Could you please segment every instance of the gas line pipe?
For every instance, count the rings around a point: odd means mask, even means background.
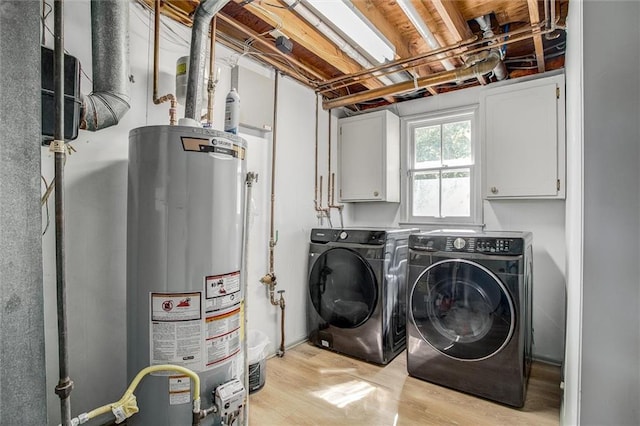
[[[143,378],[150,373],[165,371],[173,371],[188,376],[192,381],[192,397],[193,395],[192,410],[193,415],[192,424],[194,426],[199,425],[201,419],[216,411],[215,405],[208,409],[202,410],[200,396],[200,378],[195,372],[187,368],[175,365],[167,364],[161,364],[147,367],[140,371],[134,378],[122,397],[117,401],[94,409],[87,413],[83,413],[72,419],[70,424],[74,426],[85,423],[92,419],[104,414],[111,412],[115,415],[115,424],[121,423],[139,411],[135,395],[133,393]]]
[[[277,243],[277,234],[275,230],[274,218],[275,206],[275,177],[276,155],[277,127],[277,114],[278,92],[279,73],[276,69],[275,73],[274,92],[274,109],[272,139],[271,174],[271,191],[270,214],[270,228],[269,251],[269,270],[267,274],[260,278],[260,282],[268,287],[270,304],[274,306],[279,306],[281,311],[281,340],[279,349],[277,353],[278,357],[283,357],[285,352],[285,329],[284,325],[285,311],[285,300],[283,295],[285,290],[278,290],[279,297],[276,301],[275,294],[275,287],[277,284],[277,280],[274,268],[274,260],[275,255],[274,250]]]

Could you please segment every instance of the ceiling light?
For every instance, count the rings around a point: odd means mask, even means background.
[[[363,15],[347,0],[307,0],[303,2],[314,11],[319,16],[323,17],[325,22],[331,25],[346,38],[353,42],[354,46],[358,47],[377,64],[381,64],[389,60],[395,60],[395,49],[391,43],[383,37]]]

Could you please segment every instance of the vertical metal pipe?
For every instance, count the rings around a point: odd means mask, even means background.
[[[244,219],[243,238],[241,268],[241,276],[242,284],[244,323],[243,321],[244,333],[243,349],[244,359],[244,386],[247,392],[249,392],[249,373],[248,350],[248,262],[249,240],[250,211],[253,183],[258,180],[258,175],[253,172],[248,172],[246,176],[246,190],[244,210]],[[247,398],[243,409],[244,411],[243,423],[245,426],[249,424],[249,398]]]
[[[204,82],[206,47],[202,39],[208,35],[211,18],[230,0],[202,0],[197,6],[193,20],[188,76],[187,91],[185,105],[185,117],[200,122],[200,106],[198,100],[199,94]]]
[[[214,69],[215,67],[215,46],[216,40],[217,20],[217,16],[214,16],[211,22],[210,37],[209,60],[209,76],[207,88],[208,97],[207,110],[207,121],[210,126],[213,122],[214,108],[214,101],[215,87],[218,81],[216,73]]]
[[[331,163],[332,155],[331,132],[332,128],[331,109],[327,110],[328,116],[328,134],[327,138],[328,142],[328,163],[327,186],[327,206],[331,204],[331,174],[332,170]],[[330,214],[330,209],[327,207],[327,213]]]
[[[274,95],[274,106],[273,123],[272,140],[271,173],[271,193],[270,218],[269,267],[269,273],[273,275],[274,273],[274,248],[276,244],[275,235],[274,215],[275,213],[275,179],[276,157],[277,129],[277,113],[278,95],[279,75],[279,71],[275,70]]]
[[[59,381],[55,391],[60,399],[62,426],[71,426],[71,418],[70,395],[73,385],[69,375],[66,303],[66,273],[64,227],[64,165],[66,156],[64,142],[64,49],[63,0],[54,0],[54,92],[55,114],[54,141],[54,148],[55,190],[55,238],[56,260],[57,310],[59,369]]]
[[[169,101],[170,105],[169,113],[170,117],[170,125],[176,125],[177,107],[177,101],[176,96],[170,93],[158,98],[159,60],[160,25],[160,12],[161,0],[155,0],[154,7],[154,53],[153,76],[153,102],[157,105]]]
[[[319,96],[317,93],[316,97],[315,114],[315,163],[314,186],[314,205],[317,212],[319,207],[318,200],[318,158],[319,136]]]

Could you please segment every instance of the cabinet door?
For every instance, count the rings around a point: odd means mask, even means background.
[[[485,98],[486,122],[485,120],[486,148],[485,164],[486,182],[485,194],[487,198],[515,197],[524,198],[555,198],[563,195],[564,191],[560,192],[560,164],[564,162],[564,156],[559,152],[564,146],[563,120],[559,120],[559,114],[564,114],[564,107],[560,112],[559,103],[559,85],[555,80],[542,83],[534,82],[527,87],[513,90],[503,89],[498,93],[488,93]]]
[[[386,110],[359,116],[342,119],[339,126],[340,136],[339,154],[340,158],[340,200],[344,202],[355,201],[386,201],[397,202],[399,194],[397,187],[399,187],[399,159],[398,155],[399,145],[399,123],[397,117]]]

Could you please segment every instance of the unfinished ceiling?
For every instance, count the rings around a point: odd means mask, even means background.
[[[340,28],[322,14],[316,0],[230,0],[213,20],[216,42],[251,56],[310,87],[322,95],[324,109],[344,106],[355,109],[365,109],[421,97],[435,96],[444,92],[564,68],[565,42],[564,27],[569,5],[569,0],[321,0],[325,3],[343,3],[392,47],[392,57],[383,61],[375,58],[350,36],[344,27]],[[151,8],[159,5],[160,13],[189,26],[199,0],[137,0]]]

